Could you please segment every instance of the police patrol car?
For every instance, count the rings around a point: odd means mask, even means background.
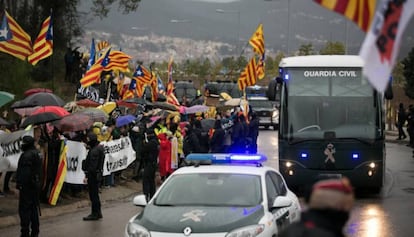
[[[297,196],[289,190],[282,176],[277,170],[261,165],[267,158],[261,155],[213,154],[190,154],[185,160],[194,164],[176,170],[161,186],[151,200],[147,203],[144,195],[137,195],[132,202],[137,206],[143,207],[142,211],[130,219],[125,229],[125,237],[144,236],[148,237],[189,236],[229,237],[254,236],[260,237],[267,236],[276,236],[280,229],[291,223],[299,220],[301,208]]]

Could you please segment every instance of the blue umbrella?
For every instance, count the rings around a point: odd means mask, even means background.
[[[135,116],[131,115],[125,115],[123,116],[119,116],[116,120],[116,127],[121,127],[135,121],[136,120],[138,119]]]

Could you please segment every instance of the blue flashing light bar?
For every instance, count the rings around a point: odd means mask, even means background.
[[[357,153],[353,153],[352,155],[352,159],[359,159],[359,154]]]
[[[306,159],[309,157],[308,153],[302,152],[300,156],[301,158]]]
[[[187,155],[186,160],[189,161],[211,161],[211,163],[219,163],[223,164],[228,163],[261,163],[266,161],[267,157],[263,155],[257,154],[228,154],[208,153],[194,153]]]

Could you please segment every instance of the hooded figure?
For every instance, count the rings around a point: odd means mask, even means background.
[[[346,177],[341,179],[330,179],[317,182],[313,185],[312,190],[308,199],[308,210],[302,213],[300,222],[292,224],[282,231],[279,236],[284,237],[333,237],[344,237],[343,229],[350,216],[350,212],[354,203],[354,193],[349,181]]]
[[[21,237],[38,236],[39,234],[39,202],[40,180],[42,163],[38,151],[35,147],[35,139],[31,136],[24,136],[22,139],[21,148],[23,152],[19,159],[16,174],[16,186],[19,191],[19,211],[21,230]]]
[[[96,134],[90,131],[87,136],[87,145],[89,149],[86,159],[82,163],[82,170],[85,172],[86,182],[88,186],[89,196],[91,203],[91,214],[82,219],[86,221],[93,220],[97,220],[102,218],[101,205],[99,195],[99,187],[102,180],[103,166],[105,155],[103,146],[100,146]]]

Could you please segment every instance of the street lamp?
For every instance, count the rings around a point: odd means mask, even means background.
[[[238,47],[240,38],[240,11],[238,10],[229,10],[219,9],[214,10],[218,13],[227,14],[225,13],[233,14],[237,14],[237,20],[238,24],[237,29],[237,36],[236,47],[236,51],[238,51]]]

